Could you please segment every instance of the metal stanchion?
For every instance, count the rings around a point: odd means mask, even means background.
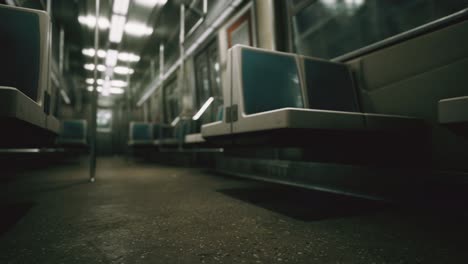
[[[89,170],[90,178],[90,182],[95,182],[96,166],[96,152],[97,147],[96,144],[97,110],[97,103],[98,95],[97,86],[98,72],[97,68],[98,62],[98,55],[97,55],[99,48],[99,30],[98,19],[100,16],[100,0],[96,0],[96,11],[95,15],[96,19],[94,37],[94,48],[95,52],[94,57],[94,88],[92,92],[91,101],[91,111],[90,134],[90,172]]]

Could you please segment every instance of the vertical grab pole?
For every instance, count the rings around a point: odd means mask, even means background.
[[[159,47],[159,68],[160,88],[160,100],[159,98],[160,103],[159,116],[159,131],[158,138],[162,143],[163,134],[164,128],[163,130],[164,116],[165,107],[164,102],[164,51],[164,44],[161,43]]]
[[[180,60],[179,81],[178,85],[179,85],[178,89],[179,93],[183,94],[184,90],[184,86],[185,74],[184,75],[185,65],[184,61],[185,55],[184,45],[185,41],[185,5],[181,3],[180,18],[180,34],[179,38],[180,52]],[[178,149],[181,150],[182,148],[182,140],[183,134],[180,129],[179,130],[175,130],[177,131],[176,136],[178,140]],[[181,115],[181,113],[179,113],[179,118]],[[182,103],[182,107],[183,109],[183,100]],[[183,128],[183,123],[182,125],[182,130]],[[182,110],[182,109],[179,109],[179,111]],[[182,119],[182,123],[184,122]]]
[[[63,27],[61,27],[60,30],[60,39],[59,58],[59,70],[62,75],[63,75],[64,67],[64,41],[65,33]]]
[[[43,90],[44,95],[43,100],[43,109],[45,113],[49,114],[50,108],[50,100],[52,81],[51,83],[52,69],[52,63],[53,59],[52,55],[53,45],[53,27],[52,0],[48,0],[46,6],[46,10],[49,16],[49,22],[48,43],[48,53],[47,57],[48,63],[48,77],[47,86],[45,90],[44,92]]]
[[[90,141],[90,172],[89,170],[90,178],[90,182],[95,182],[96,164],[96,145],[97,109],[97,101],[98,97],[97,86],[98,72],[97,68],[98,62],[98,58],[97,54],[99,49],[99,27],[98,23],[100,11],[100,0],[96,0],[95,15],[96,19],[94,37],[94,51],[95,49],[94,58],[94,88],[92,92],[91,101],[91,110]]]

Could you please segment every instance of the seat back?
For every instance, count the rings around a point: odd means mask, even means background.
[[[152,124],[150,123],[135,122],[131,122],[130,125],[130,140],[137,141],[151,141],[153,138]]]
[[[174,127],[170,126],[172,125],[160,124],[154,124],[153,127],[153,135],[154,139],[161,139],[174,138]]]
[[[314,58],[301,57],[301,65],[303,69],[304,83],[306,89],[308,104],[308,108],[313,109],[330,110],[356,112],[359,112],[357,97],[350,70],[346,64],[336,63]]]
[[[355,112],[359,112],[359,106],[351,72],[348,65],[304,56],[241,46],[235,46],[233,50],[231,62],[233,67],[233,76],[231,85],[233,97],[238,95],[237,89],[241,92],[244,114],[252,114],[288,107]]]
[[[269,52],[263,50],[255,49],[242,48],[241,54],[240,70],[242,87],[244,114],[251,114],[288,107],[304,108],[304,99],[300,83],[299,70],[298,70],[296,57],[292,54]]]
[[[87,139],[87,121],[85,120],[63,120],[62,123],[62,130],[60,136],[61,140],[65,141],[74,140],[86,141]]]
[[[17,89],[38,103],[42,105],[43,94],[46,90],[49,82],[49,50],[48,43],[49,17],[45,12],[34,10],[0,5],[0,34],[1,38],[0,45],[0,86],[9,86]]]

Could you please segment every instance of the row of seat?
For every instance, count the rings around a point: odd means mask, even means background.
[[[175,126],[163,124],[159,124],[144,122],[130,122],[129,127],[129,140],[128,145],[133,147],[144,146],[172,146],[187,145],[200,144],[205,142],[200,133],[190,133],[194,130],[190,126],[192,122],[190,121],[182,120]]]
[[[50,19],[46,12],[34,10],[0,5],[0,34],[2,38],[0,42],[0,121],[3,125],[0,140],[0,147],[37,146],[44,144],[50,144],[60,131],[60,123],[54,116],[50,115],[50,104],[51,100],[50,85],[50,60],[49,33]]]
[[[438,113],[439,123],[445,126],[452,130],[456,133],[462,135],[460,136],[468,137],[468,96],[462,96],[464,97],[449,98],[439,101],[438,108]]]
[[[321,153],[328,150],[328,142],[338,146],[338,151],[345,151],[344,156],[356,154],[355,148],[366,148],[366,155],[361,160],[372,159],[376,150],[385,159],[397,155],[413,159],[425,152],[430,143],[428,139],[431,128],[426,120],[409,116],[369,113],[365,112],[360,105],[359,98],[352,71],[346,64],[286,53],[270,51],[238,45],[228,50],[227,67],[227,84],[223,91],[224,103],[221,120],[203,125],[199,134],[182,133],[182,137],[174,132],[164,137],[168,145],[172,145],[204,142],[223,146],[232,145],[304,146],[310,143],[319,148],[321,143]],[[447,126],[466,135],[467,129],[468,97],[461,97],[439,101],[439,123]],[[154,135],[155,125],[144,123],[133,123],[130,128],[131,144],[148,144],[159,145],[165,141]],[[136,137],[138,128],[145,131],[143,137]]]
[[[413,117],[367,113],[361,110],[351,72],[346,64],[338,63],[286,53],[262,50],[255,48],[238,45],[229,50],[228,56],[227,81],[228,85],[224,90],[224,115],[222,121],[207,124],[202,126],[202,134],[205,139],[212,139],[244,136],[248,138],[250,133],[257,133],[262,132],[266,136],[276,130],[302,130],[312,132],[320,131],[333,133],[338,132],[349,132],[390,131],[400,133],[406,133],[410,130],[424,129],[426,125],[424,121]],[[244,141],[236,141],[238,145]]]
[[[428,130],[428,123],[424,120],[408,116],[390,115],[363,112],[361,108],[352,73],[346,64],[333,62],[286,53],[270,51],[239,45],[228,50],[227,84],[223,91],[224,103],[221,120],[203,125],[200,134],[183,133],[177,137],[176,129],[161,136],[156,134],[162,131],[170,131],[174,127],[154,124],[133,122],[130,126],[130,145],[147,144],[158,145],[164,143],[171,145],[210,142],[217,142],[224,145],[229,144],[246,145],[270,143],[279,143],[283,145],[305,144],[309,141],[316,143],[321,137],[334,139],[350,136],[362,135],[368,139],[370,135],[382,135],[388,138],[413,136],[420,139]],[[466,123],[467,117],[468,97],[440,101],[440,123],[448,125]],[[379,138],[376,142],[389,140]],[[264,138],[273,138],[267,142]]]
[[[62,120],[60,134],[56,141],[56,145],[64,147],[82,147],[84,148],[88,146],[88,138],[87,134],[88,130],[87,122],[86,120],[78,119],[74,120],[73,119],[69,120]]]

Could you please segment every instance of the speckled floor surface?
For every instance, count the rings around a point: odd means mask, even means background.
[[[33,172],[9,174],[0,183],[0,224],[0,263],[468,263],[468,217],[460,211],[409,208],[272,185],[216,175],[203,170],[160,166],[152,164],[142,164],[115,158],[99,159],[98,181],[93,184],[87,183],[86,168],[77,164],[62,165],[48,169],[37,169]]]

